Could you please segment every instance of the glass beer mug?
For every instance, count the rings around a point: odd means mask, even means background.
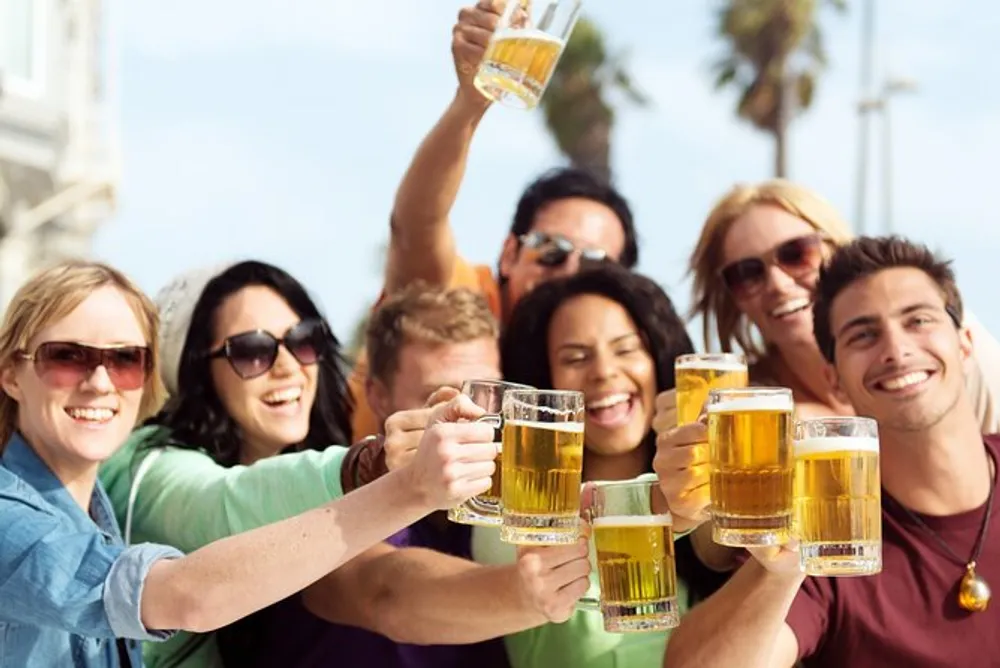
[[[474,497],[461,506],[449,509],[447,518],[453,522],[470,525],[497,526],[501,525],[501,516],[502,444],[501,449],[495,461],[496,470],[493,476],[491,489],[481,495]],[[491,422],[495,424],[495,442],[501,443],[502,435],[500,415],[504,393],[512,389],[533,389],[529,386],[497,380],[471,380],[464,382],[461,391],[477,405],[487,411],[488,415],[481,417],[481,421]]]
[[[536,107],[551,79],[563,50],[580,14],[581,0],[508,0],[487,48],[473,83],[486,98],[515,108],[530,109]]]
[[[696,423],[711,389],[732,388],[739,388],[748,386],[748,366],[745,358],[742,354],[724,353],[697,353],[678,356],[675,361],[675,374],[677,413],[677,425]]]
[[[797,423],[794,448],[795,462],[795,529],[800,542],[800,560],[803,571],[811,576],[835,576],[868,575],[879,573],[882,567],[881,498],[878,427],[874,419],[859,417],[822,417],[802,420]]]
[[[579,537],[585,406],[583,393],[574,391],[536,390],[507,390],[503,396],[502,479],[502,509],[501,540],[508,543],[530,545],[572,544]]]

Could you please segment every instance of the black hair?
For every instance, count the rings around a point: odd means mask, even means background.
[[[181,355],[178,373],[178,393],[170,398],[163,409],[146,423],[165,426],[171,446],[205,450],[219,465],[232,466],[238,463],[243,440],[240,428],[227,412],[216,391],[211,375],[209,354],[217,310],[227,298],[245,287],[256,285],[269,287],[279,294],[301,319],[322,319],[322,314],[303,286],[285,271],[264,262],[245,261],[234,265],[207,283],[196,304]],[[327,346],[319,365],[316,397],[310,415],[309,433],[303,442],[290,445],[284,452],[308,449],[322,450],[333,444],[350,445],[353,403],[347,383],[346,365],[340,343],[327,325]]]
[[[587,264],[579,273],[545,282],[534,289],[518,302],[501,339],[501,356],[504,378],[513,382],[523,383],[539,388],[552,388],[552,378],[547,341],[551,321],[558,308],[569,299],[582,295],[598,295],[620,304],[634,321],[645,346],[654,363],[657,393],[675,388],[674,361],[677,356],[694,352],[694,348],[683,321],[676,311],[670,298],[654,281],[612,262]],[[655,433],[651,430],[641,445],[649,451],[648,471],[652,471],[652,459],[655,449]]]

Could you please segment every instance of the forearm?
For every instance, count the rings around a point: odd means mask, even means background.
[[[775,662],[778,636],[784,626],[786,616],[804,578],[799,575],[775,575],[768,572],[755,560],[750,560],[714,595],[694,608],[684,617],[683,622],[673,633],[669,642],[664,663],[664,668],[703,668],[740,666],[744,668],[784,668]],[[776,654],[783,657],[786,653],[784,649]]]
[[[380,558],[384,562],[379,569],[380,595],[375,609],[381,628],[377,630],[399,642],[417,644],[468,644],[506,635],[541,625],[547,621],[543,614],[532,606],[520,584],[516,565],[486,566],[429,550],[413,548],[401,550]]]
[[[391,221],[391,232],[385,291],[390,293],[418,278],[441,286],[449,280],[455,253],[453,236],[448,221],[465,173],[468,155],[474,133],[488,106],[486,99],[460,92],[422,143],[403,178],[396,195]]]
[[[203,632],[220,627],[299,591],[385,538],[429,513],[432,509],[415,493],[403,470],[391,474],[332,503],[287,520],[213,543],[181,559],[157,562],[149,572],[142,595],[142,620],[148,629],[179,629]]]
[[[718,544],[712,538],[712,523],[706,522],[697,527],[691,534],[691,542],[693,551],[700,562],[706,567],[718,573],[726,573],[731,571],[737,566],[736,555],[740,553],[738,549]]]

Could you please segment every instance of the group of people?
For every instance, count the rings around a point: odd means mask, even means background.
[[[900,238],[852,238],[848,225],[821,196],[782,180],[733,187],[708,214],[691,260],[695,313],[704,321],[704,343],[747,354],[752,384],[791,388],[797,417],[864,414],[879,421],[883,491],[883,572],[866,578],[806,578],[799,570],[796,546],[740,551],[714,544],[706,517],[709,472],[704,422],[676,425],[673,360],[696,349],[669,297],[655,282],[634,271],[640,247],[628,202],[613,186],[585,172],[563,168],[541,175],[521,196],[495,269],[470,264],[458,254],[449,220],[477,125],[490,107],[470,81],[496,19],[488,2],[462,11],[452,39],[459,84],[455,97],[415,155],[393,202],[385,288],[369,319],[364,351],[350,370],[339,342],[305,287],[282,269],[260,261],[233,262],[180,275],[152,300],[112,266],[86,261],[63,263],[29,279],[6,309],[0,341],[0,667],[349,666],[456,668],[827,666],[994,666],[1000,662],[1000,610],[961,599],[963,576],[1000,584],[1000,522],[993,511],[1000,424],[1000,346],[964,308],[950,266],[923,246]],[[476,420],[486,412],[458,391],[464,381],[502,379],[535,387],[580,391],[586,399],[584,481],[628,480],[654,471],[673,518],[681,625],[671,632],[615,634],[604,631],[600,612],[576,605],[594,584],[586,537],[572,546],[516,547],[501,542],[496,528],[449,523],[443,512],[488,489],[497,464],[493,426]]]

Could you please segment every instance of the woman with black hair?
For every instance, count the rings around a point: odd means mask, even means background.
[[[674,388],[674,358],[693,351],[693,345],[669,297],[654,281],[614,264],[600,264],[578,274],[538,286],[517,305],[501,342],[504,379],[540,387],[583,392],[586,404],[583,480],[629,480],[652,470],[656,434],[651,429],[657,393]],[[668,633],[612,634],[604,631],[600,611],[577,610],[566,624],[550,624],[506,637],[511,668],[531,668],[558,665],[598,668],[626,665],[638,668],[661,666]],[[513,548],[500,542],[495,528],[475,528],[472,549],[477,562],[504,563],[514,558]],[[681,561],[693,561],[693,555],[680,544],[687,539],[678,540],[679,595],[682,613],[690,602]]]

